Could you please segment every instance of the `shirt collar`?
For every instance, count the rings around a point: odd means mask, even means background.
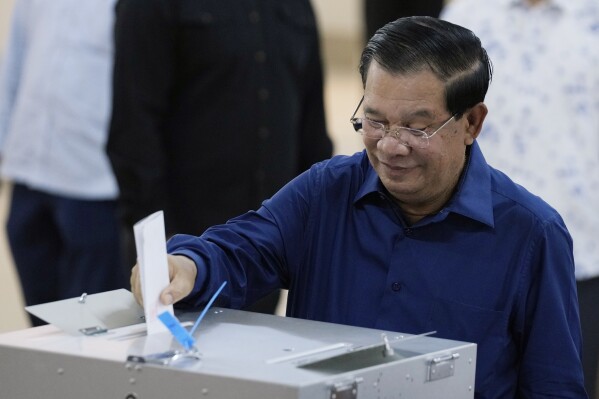
[[[469,155],[461,178],[456,192],[446,207],[446,211],[457,213],[478,221],[492,227],[494,226],[490,170],[476,140],[470,147]]]
[[[365,149],[362,154],[363,169],[365,172],[365,177],[363,182],[354,199],[354,204],[358,202],[368,195],[373,194],[377,194],[385,191],[385,190],[369,160]]]
[[[465,170],[461,177],[457,191],[444,208],[445,212],[452,212],[478,221],[492,227],[494,226],[490,171],[476,140],[470,147],[469,154],[466,163]],[[354,199],[354,203],[359,201],[372,194],[378,194],[386,191],[364,152],[364,157],[368,163],[365,173],[365,178]]]

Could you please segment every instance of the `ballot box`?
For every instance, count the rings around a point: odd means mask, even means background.
[[[67,331],[54,325],[49,325],[0,334],[0,396],[4,399],[75,399],[90,398],[155,399],[178,398],[225,399],[309,399],[474,398],[476,344],[436,338],[433,334],[414,335],[219,308],[211,308],[194,334],[196,344],[194,350],[185,350],[168,332],[147,335],[144,322],[113,328],[98,326],[84,326],[78,331]],[[193,313],[177,314],[184,326],[190,326],[197,315]]]

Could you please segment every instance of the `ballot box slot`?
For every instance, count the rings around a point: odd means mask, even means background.
[[[297,365],[300,368],[327,374],[336,374],[353,371],[366,368],[402,360],[411,357],[420,355],[419,354],[401,350],[396,350],[391,354],[387,353],[388,349],[385,344],[378,345],[354,350],[350,352],[315,361],[308,362]]]

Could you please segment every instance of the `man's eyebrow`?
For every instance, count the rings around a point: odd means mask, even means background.
[[[373,108],[365,105],[364,104],[363,108],[365,115],[366,113],[378,116],[382,115],[380,113],[380,112]]]
[[[434,113],[431,111],[427,109],[420,109],[408,114],[408,116],[413,117],[422,117],[426,118],[433,119],[436,117]]]
[[[427,109],[418,109],[418,110],[408,113],[402,116],[406,119],[420,118],[435,119],[436,115],[431,111]],[[364,106],[364,113],[369,114],[375,116],[382,116],[381,112],[373,108],[368,106]]]

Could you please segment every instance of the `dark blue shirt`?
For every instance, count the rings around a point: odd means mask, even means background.
[[[498,171],[488,166],[476,143],[470,147],[467,164],[453,196],[442,210],[411,225],[404,223],[401,212],[381,183],[364,152],[349,156],[339,156],[318,164],[288,184],[259,209],[208,230],[200,237],[178,235],[169,241],[169,252],[187,255],[198,264],[198,277],[193,292],[184,302],[197,307],[205,302],[225,279],[229,282],[223,293],[224,306],[243,307],[276,288],[289,288],[287,316],[416,334],[432,331],[439,337],[478,343],[475,398],[585,398],[580,358],[580,333],[571,238],[561,218],[555,210]]]

